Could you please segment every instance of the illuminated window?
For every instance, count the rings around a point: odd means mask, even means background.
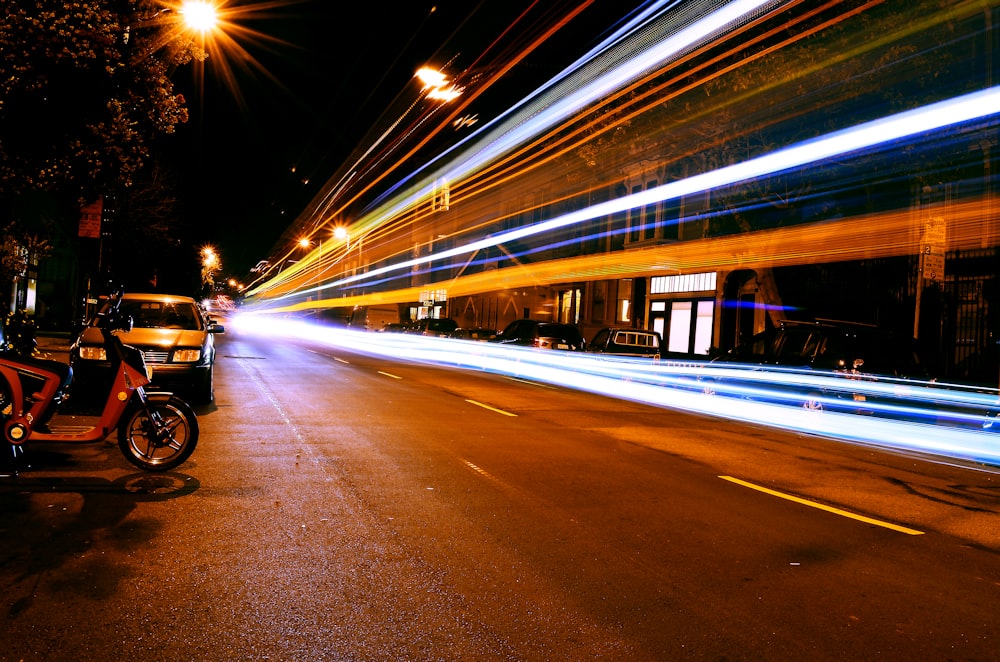
[[[579,322],[580,314],[581,289],[575,289],[559,292],[559,321],[563,323],[575,324]]]
[[[447,180],[442,179],[435,181],[432,193],[432,211],[447,211],[450,207],[450,187]]]
[[[703,272],[701,273],[654,277],[650,279],[650,294],[661,294],[687,292],[716,291],[717,272]]]
[[[697,305],[697,312],[693,339],[694,343],[693,350],[693,354],[707,355],[712,344],[712,339],[714,312],[714,301],[699,301]]]
[[[618,281],[617,305],[616,312],[617,317],[616,321],[621,322],[630,322],[630,309],[632,293],[632,279],[622,279]]]
[[[668,351],[685,354],[707,355],[712,344],[714,313],[714,302],[710,300],[692,301],[671,301],[669,329],[667,336]],[[654,329],[662,333],[663,325],[663,318],[654,318]]]
[[[679,353],[688,353],[690,346],[692,302],[688,301],[677,301],[672,303],[669,326],[668,343],[668,351]]]

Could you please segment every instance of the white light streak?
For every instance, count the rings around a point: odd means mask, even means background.
[[[233,330],[272,339],[279,337],[297,338],[355,352],[496,373],[673,409],[738,420],[759,425],[859,443],[1000,465],[1000,434],[983,429],[986,412],[998,412],[1000,393],[995,390],[970,391],[925,382],[896,380],[870,381],[829,373],[688,362],[665,363],[608,359],[595,355],[505,346],[498,344],[388,333],[377,333],[325,327],[253,314],[234,317]],[[803,395],[818,389],[825,390],[824,403],[851,407],[851,400],[837,398],[835,394],[864,395],[880,401],[855,403],[863,415],[834,411],[815,412],[802,408]]]
[[[872,121],[791,146],[760,157],[618,198],[552,219],[499,234],[447,250],[375,269],[320,286],[275,298],[281,300],[307,293],[345,285],[444,259],[470,254],[483,249],[577,224],[596,218],[721,187],[786,170],[813,164],[891,143],[1000,113],[1000,86],[983,90]]]

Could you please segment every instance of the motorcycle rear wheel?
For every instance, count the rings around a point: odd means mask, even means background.
[[[166,400],[149,402],[150,415],[141,407],[132,408],[123,418],[118,427],[118,446],[129,462],[145,471],[165,471],[175,468],[188,459],[195,449],[199,435],[199,427],[195,413],[185,401],[175,395]]]

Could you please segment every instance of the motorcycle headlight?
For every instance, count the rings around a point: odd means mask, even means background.
[[[200,349],[177,349],[174,353],[174,362],[194,363],[200,359],[201,353]]]
[[[83,360],[103,361],[107,360],[107,357],[105,348],[101,346],[81,346],[79,349],[79,358]]]

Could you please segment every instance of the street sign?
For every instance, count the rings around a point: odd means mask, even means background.
[[[931,217],[924,225],[924,230],[921,245],[921,275],[927,281],[940,283],[944,281],[945,271],[945,256],[947,248],[946,223],[944,217]]]

